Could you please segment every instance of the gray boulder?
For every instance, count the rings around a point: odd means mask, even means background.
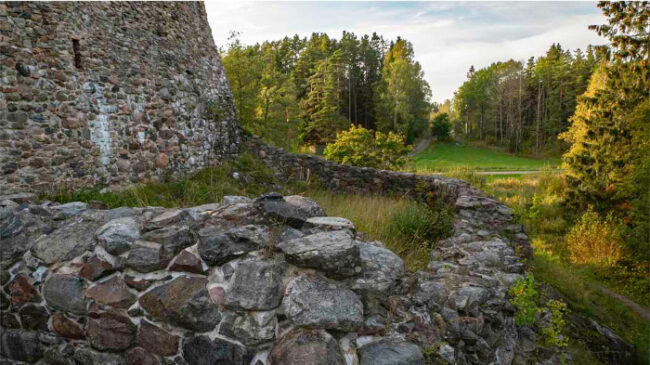
[[[306,327],[333,329],[345,331],[353,331],[363,323],[363,306],[361,301],[355,293],[338,283],[329,281],[323,278],[315,276],[306,276],[302,275],[294,279],[288,284],[283,304],[285,314],[295,325]]]
[[[118,354],[98,352],[90,349],[84,348],[78,348],[74,354],[73,358],[76,364],[83,365],[95,365],[99,364],[106,365],[126,365],[127,363],[123,357]]]
[[[84,211],[88,209],[88,204],[81,202],[71,202],[69,203],[52,206],[49,208],[58,213],[56,218],[62,219],[66,219],[73,216],[77,215]]]
[[[385,339],[362,346],[358,351],[360,358],[360,365],[425,365],[424,358],[419,347],[412,343],[390,339]]]
[[[86,314],[86,300],[84,294],[85,287],[84,280],[76,276],[56,274],[49,277],[44,284],[43,291],[43,295],[47,303],[50,307],[78,314]]]
[[[126,262],[126,266],[140,272],[146,273],[162,269],[166,267],[170,260],[170,255],[161,244],[153,242],[143,241],[136,241],[129,252]]]
[[[287,334],[273,346],[269,355],[269,365],[287,365],[298,364],[321,365],[342,365],[346,363],[339,346],[337,342],[332,336],[322,329],[297,329]]]
[[[201,335],[187,338],[183,343],[182,350],[184,360],[190,365],[210,365],[214,364],[235,365],[247,365],[251,362],[253,355],[243,346],[218,338],[212,340],[207,336]]]
[[[141,236],[143,240],[160,243],[164,246],[167,252],[172,256],[178,254],[183,249],[194,244],[194,239],[188,226],[169,226],[147,232]]]
[[[282,297],[282,280],[286,267],[286,262],[278,260],[263,260],[255,258],[250,258],[239,262],[232,276],[230,284],[225,294],[224,302],[225,306],[237,309],[256,310],[267,310],[275,308],[280,304]]]
[[[250,312],[243,314],[239,314],[232,312],[225,313],[219,327],[219,333],[227,337],[236,339],[247,346],[254,346],[274,340],[275,334],[275,329],[277,325],[277,319],[274,311],[269,311],[265,312]]]
[[[231,260],[248,252],[253,251],[268,245],[269,235],[268,228],[264,226],[252,225],[246,225],[228,229],[216,226],[211,226],[201,229],[198,233],[199,242],[198,247],[198,251],[202,259],[209,265],[221,265]]]
[[[41,237],[35,242],[31,251],[33,255],[49,265],[58,262],[70,260],[86,251],[91,251],[95,245],[95,232],[102,222],[100,222],[80,217],[76,217],[67,222],[58,229],[47,235]]]
[[[310,217],[314,217],[325,216],[325,212],[314,200],[298,195],[293,195],[289,196],[286,196],[283,198],[286,202],[303,210],[307,212]]]
[[[353,290],[360,290],[366,292],[372,292],[385,293],[386,296],[390,295],[390,291],[397,283],[397,281],[405,275],[406,271],[404,263],[401,258],[388,249],[364,242],[357,243],[360,253],[360,259],[361,273],[353,278],[349,279],[348,284]]]
[[[306,220],[311,217],[325,215],[321,208],[314,202],[306,198],[294,196],[283,198],[279,193],[271,193],[258,197],[255,201],[254,205],[259,210],[269,219],[276,222],[289,225],[296,228],[302,227]]]
[[[118,255],[128,250],[133,242],[139,239],[140,235],[140,228],[138,222],[132,217],[124,217],[111,220],[96,231],[97,239],[109,253]]]
[[[327,276],[338,278],[349,277],[361,271],[359,248],[353,238],[351,232],[347,231],[333,231],[329,232],[322,232],[278,243],[277,247],[283,251],[286,255],[287,261],[301,267],[309,267],[324,271]]]
[[[43,351],[36,332],[33,332],[21,330],[16,330],[5,328],[0,331],[0,355],[10,359],[30,363],[34,363],[42,357]]]
[[[242,204],[246,204],[251,203],[254,201],[253,200],[247,197],[243,196],[223,196],[223,197],[220,203],[223,207],[223,205]]]
[[[316,216],[318,217],[312,217],[307,219],[305,223],[305,228],[316,228],[322,230],[340,230],[347,229],[351,231],[355,231],[355,227],[353,223],[349,220],[344,218],[338,217]]]

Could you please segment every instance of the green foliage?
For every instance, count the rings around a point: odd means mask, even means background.
[[[551,316],[550,322],[546,326],[542,327],[541,334],[542,332],[542,340],[545,346],[556,348],[563,348],[568,346],[568,338],[564,332],[566,325],[566,316],[568,309],[566,303],[552,299],[546,303],[548,309],[550,310]]]
[[[237,33],[232,33],[230,38],[231,42],[226,49],[221,51],[223,64],[230,83],[234,98],[236,115],[245,132],[259,136],[269,143],[296,151],[298,115],[298,104],[296,98],[296,86],[288,71],[292,66],[302,41],[298,38],[286,38],[282,41],[274,42],[266,42],[252,46],[245,46],[239,41]]]
[[[519,326],[532,326],[535,322],[535,316],[540,310],[537,304],[538,293],[535,287],[534,278],[533,274],[528,273],[524,279],[518,279],[515,285],[509,289],[509,293],[512,297],[509,302],[514,305],[517,310],[515,317],[515,323]]]
[[[600,2],[599,6],[609,21],[607,25],[591,26],[601,35],[606,36],[611,43],[611,57],[603,61],[598,70],[592,77],[587,91],[581,96],[569,130],[560,137],[572,145],[563,158],[567,173],[567,186],[566,199],[572,209],[583,210],[592,205],[601,216],[615,215],[626,223],[630,232],[630,247],[634,250],[632,257],[637,260],[647,262],[649,224],[648,213],[648,173],[650,150],[650,98],[649,35],[647,28],[650,16],[647,2]]]
[[[534,194],[532,200],[532,205],[529,207],[528,212],[528,216],[532,221],[536,221],[541,217],[542,211],[542,198],[539,194]]]
[[[572,52],[565,50],[558,44],[553,44],[543,57],[531,58],[525,63],[512,60],[494,63],[487,67],[477,70],[472,66],[467,75],[467,81],[461,85],[454,96],[452,122],[456,137],[462,136],[467,140],[478,140],[504,147],[515,153],[532,152],[537,156],[547,150],[556,154],[566,147],[555,138],[567,128],[569,119],[575,108],[577,96],[584,92],[591,74],[598,62],[599,57],[593,47],[589,46],[585,52],[579,49]]]
[[[446,113],[440,113],[433,118],[431,126],[431,133],[438,141],[442,141],[450,139],[451,124],[449,120],[449,115]]]
[[[380,132],[376,132],[373,138],[372,131],[359,126],[352,125],[348,131],[338,132],[336,141],[327,145],[324,152],[326,158],[335,162],[359,166],[372,167],[386,169],[395,169],[404,165],[406,161],[406,156],[410,148],[404,145],[404,137],[392,132],[385,134]]]
[[[244,45],[237,39],[238,33],[232,33],[227,49],[221,50],[222,60],[233,91],[237,117],[246,132],[260,136],[266,141],[296,151],[301,143],[320,144],[331,142],[338,131],[347,129],[350,124],[362,125],[366,128],[405,135],[409,142],[424,132],[430,107],[428,100],[430,92],[419,64],[413,60],[413,50],[411,44],[401,38],[389,44],[380,36],[375,34],[358,37],[353,33],[344,31],[339,41],[323,33],[313,33],[308,39],[295,36],[253,45]],[[386,112],[391,120],[384,118]]]
[[[332,141],[336,135],[337,131],[347,128],[349,122],[344,116],[339,113],[340,98],[343,88],[344,66],[342,62],[342,51],[337,50],[330,56],[323,59],[316,64],[315,71],[310,77],[308,82],[310,90],[306,98],[301,101],[300,105],[303,111],[305,122],[302,128],[302,139],[307,142],[320,143],[326,143]]]
[[[570,253],[570,260],[575,263],[582,264],[592,264],[598,266],[614,266],[621,258],[623,253],[622,224],[617,221],[610,212],[604,220],[595,212],[590,207],[572,228],[566,237],[567,246]]]
[[[566,237],[572,226],[575,212],[561,202],[567,184],[561,174],[546,172],[546,173],[512,176],[492,176],[485,182],[484,189],[513,208],[530,236],[535,256],[530,268],[539,282],[551,285],[567,299],[572,311],[596,320],[611,328],[629,342],[635,344],[639,359],[648,359],[650,325],[620,300],[602,292],[600,288],[605,287],[619,294],[625,295],[646,308],[650,305],[650,269],[647,263],[624,258],[615,265],[606,267],[596,267],[592,265],[574,264],[570,261],[570,254],[567,248]],[[579,343],[580,339],[570,340],[566,350],[577,364],[594,364],[587,359],[594,359],[593,355]],[[527,217],[534,196],[538,196],[539,218],[533,221]]]
[[[414,51],[411,43],[398,37],[384,58],[381,80],[378,80],[375,106],[377,121],[377,130],[384,132],[395,131],[406,135],[407,143],[412,143],[417,135],[421,135],[426,128],[430,105],[428,101],[431,92],[429,86],[424,79],[424,75],[419,63],[414,60]]]

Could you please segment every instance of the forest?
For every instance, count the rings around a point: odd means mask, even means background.
[[[578,97],[586,91],[591,76],[601,59],[605,57],[597,48],[590,46],[584,52],[578,48],[573,52],[566,50],[559,43],[551,45],[545,55],[537,58],[530,57],[525,64],[511,59],[505,62],[496,62],[487,67],[476,70],[472,65],[467,74],[467,80],[460,86],[453,99],[434,106],[434,112],[440,113],[447,112],[452,118],[455,135],[467,140],[484,142],[488,144],[506,147],[511,152],[532,154],[537,156],[543,151],[558,155],[568,146],[556,137],[569,126],[569,118],[573,115]]]
[[[414,60],[413,44],[404,39],[388,41],[376,33],[359,37],[353,33],[344,31],[338,41],[324,33],[313,33],[308,39],[296,36],[245,46],[238,40],[236,31],[231,34],[230,42],[222,52],[222,58],[234,95],[237,115],[245,130],[279,146],[295,150],[301,145],[321,146],[335,140],[337,131],[346,130],[352,125],[360,125],[367,129],[385,132],[394,131],[405,136],[408,144],[427,132],[430,109],[430,88],[425,80],[420,64]]]

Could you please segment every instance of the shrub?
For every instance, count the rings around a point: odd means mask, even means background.
[[[622,224],[618,223],[611,213],[603,220],[599,215],[590,208],[581,216],[579,220],[572,228],[566,237],[567,246],[570,254],[570,260],[575,263],[582,264],[592,264],[596,266],[608,267],[613,265],[621,259],[624,243],[622,238],[623,228]]]
[[[451,124],[449,120],[449,115],[446,113],[441,113],[434,117],[432,121],[431,130],[432,135],[438,139],[436,140],[448,140],[450,137]]]
[[[381,132],[377,132],[373,138],[372,131],[359,126],[352,125],[348,131],[342,131],[337,134],[336,142],[327,145],[324,152],[326,158],[335,162],[357,166],[372,167],[386,169],[395,169],[404,165],[406,161],[406,156],[409,151],[409,147],[404,146],[404,136],[391,132],[385,134]]]
[[[537,301],[538,293],[534,285],[534,279],[533,274],[529,274],[523,279],[518,279],[515,285],[510,288],[509,292],[512,297],[509,302],[517,308],[517,312],[515,316],[515,323],[519,326],[532,326],[535,321],[535,315],[541,310],[538,308]]]
[[[544,346],[562,348],[568,346],[568,338],[563,333],[566,325],[566,321],[565,319],[567,311],[567,306],[564,302],[552,299],[547,302],[547,308],[550,310],[551,316],[550,322],[546,326],[542,328],[542,338]]]

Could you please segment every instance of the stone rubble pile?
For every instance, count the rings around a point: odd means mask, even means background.
[[[0,246],[1,250],[0,293],[0,363],[93,364],[363,364],[423,364],[427,361],[451,364],[524,364],[533,349],[522,346],[514,320],[514,309],[507,300],[507,290],[525,270],[514,247],[525,247],[525,235],[519,226],[511,225],[512,211],[467,184],[457,188],[455,232],[434,250],[428,270],[409,275],[401,259],[378,242],[364,242],[348,219],[329,217],[315,202],[300,196],[263,195],[255,199],[228,196],[218,203],[183,209],[169,209],[160,207],[99,209],[85,203],[31,203],[29,194],[0,198]],[[491,224],[480,223],[489,216]]]

